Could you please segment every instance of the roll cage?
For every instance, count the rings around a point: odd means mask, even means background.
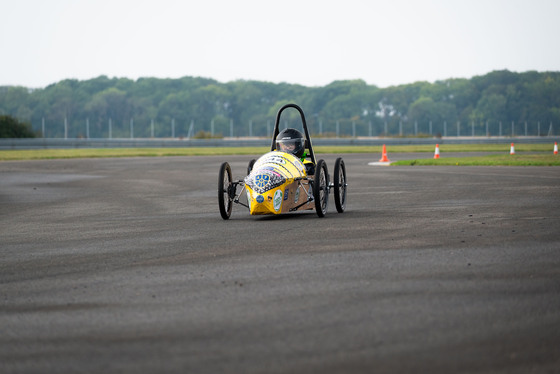
[[[316,165],[316,161],[312,146],[311,140],[308,129],[304,113],[302,109],[298,105],[294,104],[287,104],[282,106],[277,113],[275,123],[272,139],[271,148],[270,150],[272,151],[276,150],[276,138],[280,131],[280,120],[282,112],[286,109],[290,108],[294,108],[299,112],[302,122],[305,138],[305,148],[308,152],[307,156],[315,166]]]

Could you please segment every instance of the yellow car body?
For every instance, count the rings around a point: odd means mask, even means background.
[[[262,156],[256,161],[250,174],[244,179],[250,215],[278,214],[298,209],[314,209],[313,203],[309,201],[309,185],[306,179],[307,175],[305,165],[298,158],[291,154],[277,151],[272,151]]]

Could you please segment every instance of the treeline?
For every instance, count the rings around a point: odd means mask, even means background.
[[[31,138],[36,137],[36,133],[32,130],[30,124],[21,122],[14,118],[10,116],[4,115],[0,115],[0,138]]]
[[[283,83],[278,84],[256,81],[237,81],[222,83],[212,79],[193,77],[174,79],[142,78],[135,80],[102,76],[87,81],[65,80],[41,89],[9,86],[0,87],[0,115],[8,115],[30,124],[35,132],[45,132],[44,137],[89,137],[93,138],[162,137],[184,137],[199,134],[219,136],[269,136],[278,109],[285,103],[294,102],[301,106],[305,112],[310,129],[316,135],[331,136],[426,135],[430,136],[479,135],[546,135],[552,124],[560,129],[560,72],[534,72],[516,73],[505,70],[467,79],[448,79],[433,83],[419,82],[382,89],[359,80],[337,81],[322,87],[312,87]],[[294,112],[292,117],[286,116],[286,127],[298,119]]]

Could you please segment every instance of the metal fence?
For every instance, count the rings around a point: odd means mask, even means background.
[[[100,122],[90,123],[89,119],[74,121],[70,121],[66,118],[59,122],[47,122],[43,117],[40,124],[34,123],[33,128],[47,138],[75,139],[79,138],[134,139],[170,138],[189,139],[201,137],[269,137],[273,127],[273,120],[259,123],[252,120],[245,124],[236,124],[230,119],[220,123],[196,124],[193,120],[180,122],[172,118],[167,124],[154,120],[144,123],[135,122],[134,118],[124,121],[114,121],[110,118]],[[391,121],[337,120],[324,121],[317,118],[307,120],[310,131],[315,137],[346,138],[390,136],[409,137],[461,137],[468,136],[475,137],[486,136],[490,137],[543,136],[552,136],[556,133],[552,122],[545,124],[540,122],[506,123],[491,120],[480,123],[443,122]],[[282,121],[281,127],[298,127],[288,121]]]

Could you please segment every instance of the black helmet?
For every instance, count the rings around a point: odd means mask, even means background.
[[[304,152],[305,148],[305,141],[302,133],[292,128],[287,128],[280,132],[276,138],[276,150],[279,151],[293,154],[299,158],[303,157]]]

